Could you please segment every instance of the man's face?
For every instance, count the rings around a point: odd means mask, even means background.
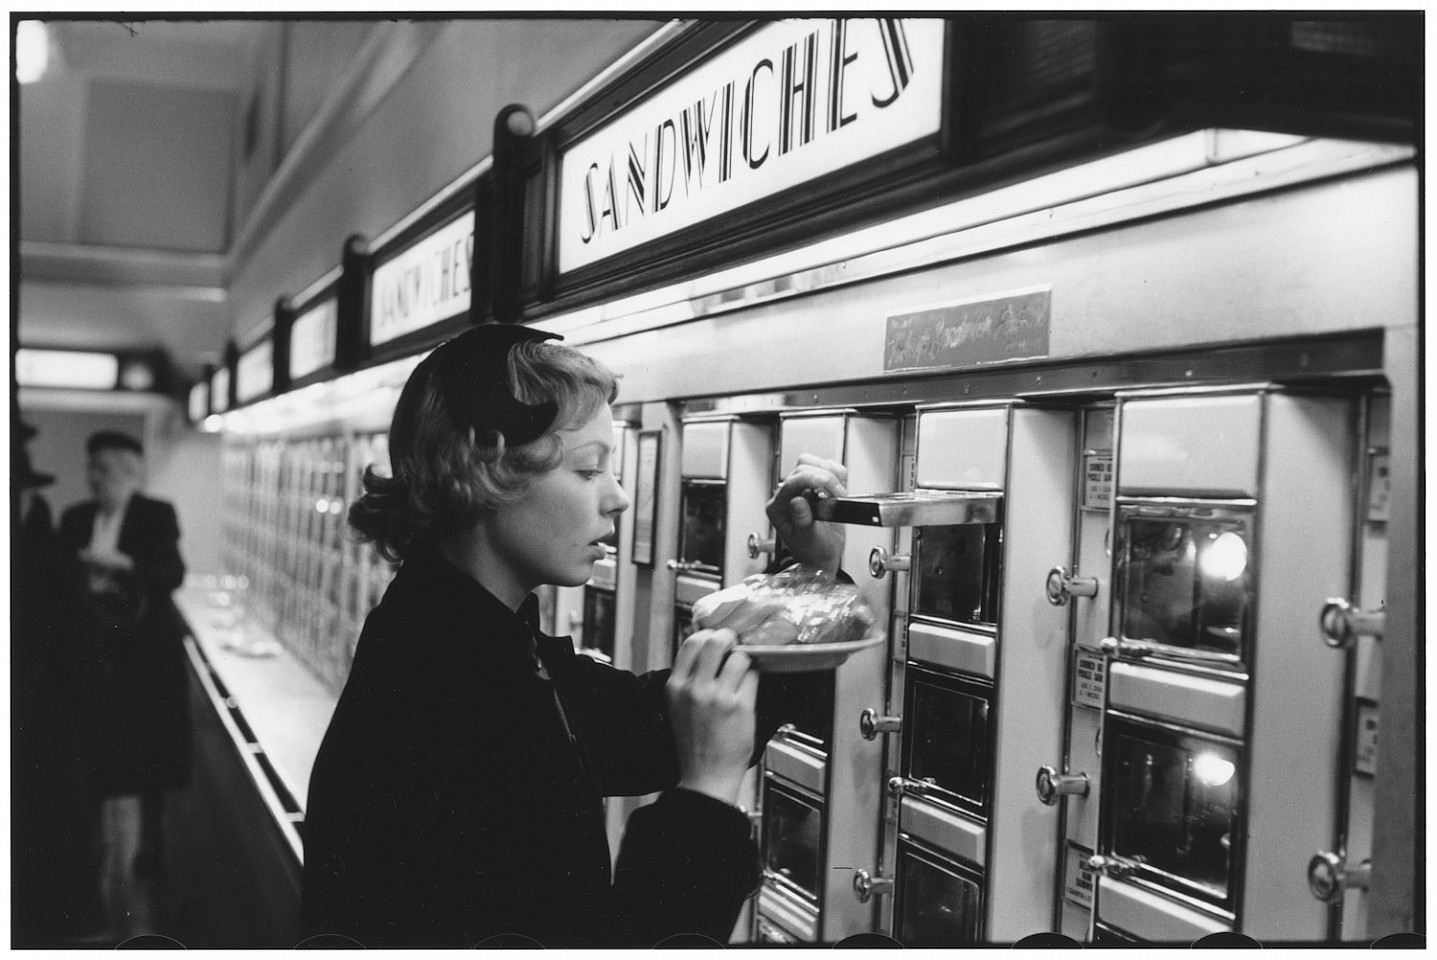
[[[101,505],[109,508],[118,507],[139,488],[141,469],[140,457],[132,451],[119,449],[101,449],[88,458],[87,479],[92,494]]]

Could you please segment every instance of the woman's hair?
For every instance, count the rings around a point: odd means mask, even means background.
[[[618,395],[615,374],[583,353],[548,339],[516,343],[508,352],[508,381],[516,399],[529,405],[555,401],[559,412],[545,433],[531,442],[509,448],[500,432],[462,429],[444,403],[436,363],[441,346],[415,368],[397,401],[389,433],[389,453],[393,476],[383,476],[370,464],[362,477],[364,493],[351,507],[347,516],[361,541],[372,541],[384,557],[393,562],[407,557],[415,546],[431,542],[439,531],[453,529],[519,498],[534,477],[557,467],[563,458],[563,443],[557,431],[579,427]]]

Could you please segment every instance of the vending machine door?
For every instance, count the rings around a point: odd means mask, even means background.
[[[1249,558],[1253,551],[1253,514],[1251,505],[1120,503],[1117,510],[1114,555],[1114,616],[1120,654],[1155,657],[1240,669],[1250,662],[1251,620],[1253,605]]]
[[[981,874],[956,859],[925,848],[906,838],[899,838],[894,911],[894,936],[906,947],[946,947],[977,943],[983,936],[984,890]]]
[[[1132,881],[1141,881],[1232,914],[1238,901],[1243,851],[1244,779],[1242,749],[1236,742],[1110,714],[1104,753],[1103,853]]]

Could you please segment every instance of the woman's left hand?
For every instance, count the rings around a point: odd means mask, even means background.
[[[699,630],[685,640],[678,653],[666,687],[680,767],[680,786],[734,804],[753,750],[758,675],[746,654],[736,648],[737,638],[733,630]]]

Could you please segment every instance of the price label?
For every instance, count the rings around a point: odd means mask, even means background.
[[[1090,852],[1075,846],[1068,846],[1064,894],[1068,901],[1089,909],[1093,908],[1096,880],[1096,872],[1085,865]]]
[[[1112,451],[1098,451],[1084,454],[1084,476],[1082,505],[1083,509],[1107,510],[1112,499],[1114,475]]]
[[[1376,776],[1379,718],[1378,707],[1375,702],[1367,700],[1357,700],[1355,748],[1354,753],[1354,772],[1366,776]]]
[[[1074,651],[1073,687],[1072,704],[1079,706],[1085,706],[1102,709],[1104,705],[1107,661],[1103,655],[1080,649]]]

